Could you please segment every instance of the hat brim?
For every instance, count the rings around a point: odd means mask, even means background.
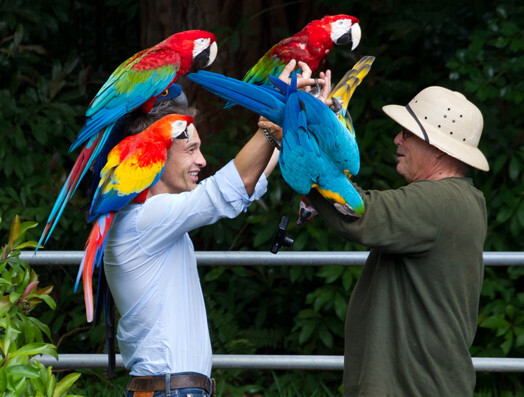
[[[430,144],[451,156],[475,168],[485,171],[489,171],[489,165],[486,158],[478,148],[456,140],[444,134],[439,130],[421,120],[419,120],[427,134]],[[422,139],[425,139],[424,135],[420,126],[417,122],[404,106],[396,105],[385,105],[382,109],[388,116],[403,127]]]

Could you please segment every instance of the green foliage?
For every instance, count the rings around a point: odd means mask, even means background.
[[[516,0],[468,2],[464,0],[402,3],[386,0],[363,3],[319,0],[307,21],[329,14],[345,13],[359,17],[363,32],[362,41],[354,54],[344,47],[334,47],[327,62],[336,82],[363,54],[377,57],[369,74],[355,92],[350,109],[354,121],[361,154],[361,172],[353,179],[366,189],[392,189],[405,183],[395,172],[393,137],[399,128],[380,111],[384,104],[408,102],[418,90],[430,85],[441,85],[462,92],[481,108],[486,125],[480,147],[492,165],[489,173],[472,172],[475,184],[486,195],[489,227],[485,250],[520,251],[524,249],[524,189],[523,115],[521,111],[524,94],[522,79],[524,64],[524,7]],[[52,0],[5,0],[0,6],[0,130],[5,138],[0,141],[0,176],[4,182],[0,197],[0,216],[11,219],[18,213],[25,219],[45,220],[75,156],[66,154],[81,124],[88,101],[120,62],[139,48],[137,30],[139,11],[135,1],[121,0],[93,4]],[[214,352],[221,354],[343,354],[343,321],[347,302],[361,269],[350,267],[237,267],[217,268],[200,268]],[[268,193],[236,219],[226,219],[191,234],[197,250],[269,250],[281,216],[289,213],[291,220],[288,232],[296,240],[290,250],[311,251],[344,251],[365,249],[338,237],[318,218],[300,228],[295,225],[298,197],[290,208],[292,193],[277,169],[270,179]],[[477,336],[471,353],[476,356],[523,357],[523,267],[486,268]],[[40,276],[58,287],[53,291],[59,310],[42,311],[40,318],[64,353],[104,352],[103,327],[86,326],[81,294],[72,293],[75,269],[55,269]],[[305,372],[227,371],[214,373],[230,395],[332,395],[340,395],[341,372],[323,371],[313,376]],[[200,116],[225,126],[206,135],[203,150],[212,171],[233,157],[255,128],[256,117],[235,107],[228,112],[221,110],[223,102],[206,93],[208,101]],[[256,48],[257,36],[248,22],[263,15],[296,18],[296,6],[263,9],[261,13],[240,16],[230,27],[218,19],[215,26],[205,27],[217,33],[221,53],[237,57],[242,40],[249,40],[260,56],[267,48]],[[84,217],[86,183],[71,201],[46,249],[82,249],[88,230]],[[478,396],[501,396],[522,394],[522,380],[510,374],[478,374]],[[102,373],[87,371],[74,387],[91,395],[120,395],[126,375],[112,383]],[[267,26],[267,34],[275,42],[284,36],[278,24]],[[39,236],[44,224],[29,231]],[[243,71],[251,67],[239,58]],[[9,232],[0,225],[0,236]]]
[[[44,342],[44,335],[51,340],[50,328],[38,319],[29,315],[38,303],[45,302],[51,309],[55,309],[55,302],[50,296],[52,287],[37,289],[39,283],[37,274],[29,268],[27,264],[19,259],[20,249],[27,248],[35,248],[37,243],[33,241],[25,241],[26,230],[36,227],[35,222],[25,222],[21,224],[18,217],[14,218],[10,230],[8,242],[2,249],[0,260],[0,390],[3,396],[45,396],[50,397],[73,396],[67,392],[80,375],[76,373],[68,374],[58,382],[50,367],[46,367],[38,361],[33,359],[36,355],[47,354],[58,358],[55,346]]]
[[[490,161],[491,169],[488,174],[475,173],[475,180],[485,195],[488,207],[488,235],[485,246],[486,250],[502,251],[509,250],[522,251],[524,247],[522,236],[524,232],[524,149],[523,136],[524,119],[520,110],[524,96],[524,88],[521,77],[524,72],[524,35],[520,27],[524,21],[524,5],[511,1],[499,2],[490,14],[486,14],[484,26],[474,29],[471,33],[468,45],[458,51],[447,65],[450,70],[450,79],[462,82],[464,89],[482,109],[485,122],[483,138],[480,146]],[[482,292],[477,336],[472,351],[474,355],[496,357],[524,357],[524,296],[521,292],[524,281],[524,270],[521,266],[487,270]],[[479,385],[497,384],[497,389],[521,393],[524,386],[512,374],[503,379],[495,374],[485,374]]]
[[[72,141],[79,126],[75,118],[82,114],[83,108],[79,104],[83,87],[83,72],[78,70],[79,58],[71,53],[59,58],[50,52],[52,45],[63,32],[57,29],[67,18],[63,1],[34,1],[29,9],[23,1],[12,0],[3,2],[0,11],[2,18],[0,26],[0,75],[7,77],[0,80],[0,126],[4,139],[0,140],[0,174],[6,190],[0,196],[0,216],[11,220],[17,213],[24,219],[45,219],[71,164],[72,157],[67,156],[69,145]],[[80,205],[74,200],[70,210],[66,212],[62,224],[76,235],[80,232],[83,219],[78,213]],[[82,248],[67,233],[57,230],[56,235],[64,244],[61,248],[70,247]],[[0,228],[0,236],[5,235],[7,230]]]

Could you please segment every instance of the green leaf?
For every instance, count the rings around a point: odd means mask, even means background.
[[[52,339],[50,330],[48,326],[47,325],[36,318],[32,317],[29,317],[29,321],[31,322],[40,330],[51,340]]]
[[[53,395],[53,397],[59,397],[64,393],[78,380],[81,375],[80,373],[73,373],[66,375],[64,378],[59,381],[55,388]]]
[[[335,296],[334,306],[335,308],[335,312],[338,318],[342,321],[344,322],[347,309],[347,306],[346,301],[342,295],[338,293]]]
[[[299,344],[303,344],[307,341],[308,341],[311,336],[315,330],[317,326],[317,321],[308,321],[303,326],[299,335]]]
[[[319,313],[311,309],[306,309],[302,310],[298,313],[297,318],[301,319],[305,319],[318,318],[320,317]]]
[[[317,275],[322,278],[325,278],[325,282],[327,283],[331,283],[340,278],[342,274],[344,271],[344,267],[342,266],[324,266],[318,271]]]
[[[218,266],[207,272],[204,278],[205,282],[210,282],[216,280],[224,273],[227,268],[223,266]]]
[[[517,156],[513,156],[510,160],[509,167],[509,171],[510,179],[514,181],[518,179],[522,165]]]
[[[20,250],[26,248],[36,248],[38,245],[39,244],[35,241],[27,241],[25,242],[15,246],[16,249]]]
[[[39,377],[39,373],[38,369],[32,367],[27,365],[14,365],[16,366],[11,366],[7,368],[7,372],[12,376],[16,378],[35,378]]]
[[[46,392],[47,396],[53,396],[54,394],[56,383],[56,378],[52,373],[52,368],[50,367],[47,368],[48,374],[48,381],[46,387]]]
[[[27,299],[34,298],[40,299],[47,303],[49,307],[53,310],[57,309],[56,308],[56,303],[52,297],[48,295],[44,294],[45,295],[30,294]]]
[[[52,355],[56,357],[56,349],[53,345],[44,343],[36,342],[38,343],[31,343],[21,347],[21,348],[14,352],[9,355],[13,357],[20,356],[33,356],[39,354],[48,354]]]
[[[484,328],[501,328],[508,329],[510,325],[508,321],[503,318],[499,316],[492,316],[487,318],[478,325]]]
[[[14,220],[12,221],[10,233],[9,238],[9,242],[8,242],[10,247],[14,247],[13,246],[15,242],[19,237],[21,232],[21,226],[20,221],[18,215],[16,215]]]
[[[322,326],[319,331],[319,337],[326,347],[331,348],[333,347],[333,336],[325,326]]]

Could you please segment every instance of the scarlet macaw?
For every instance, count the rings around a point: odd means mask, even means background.
[[[342,15],[326,16],[319,20],[315,20],[306,25],[301,31],[290,37],[282,40],[273,46],[246,74],[242,81],[259,85],[270,85],[268,75],[279,75],[285,66],[292,60],[305,62],[314,73],[323,67],[325,60],[335,44],[340,45],[351,44],[351,50],[355,49],[359,44],[361,36],[361,31],[358,19],[352,16],[340,14]]]
[[[140,194],[156,183],[162,175],[166,160],[168,151],[174,139],[190,139],[194,130],[192,117],[184,115],[171,114],[159,120],[139,134],[127,137],[118,144],[109,152],[106,163],[100,174],[101,178],[93,199],[88,218],[88,222],[95,221],[87,241],[83,258],[81,262],[75,286],[75,292],[82,276],[83,282],[87,321],[92,322],[94,313],[93,306],[92,279],[95,267],[99,267],[102,257],[107,234],[113,222],[116,212],[125,206]]]
[[[187,73],[196,61],[205,61],[207,67],[214,61],[217,51],[216,38],[214,34],[199,30],[191,30],[174,34],[155,46],[139,52],[121,64],[112,74],[93,99],[86,113],[86,122],[71,146],[70,151],[84,144],[82,149],[54,204],[39,242],[39,245],[47,242],[67,204],[90,167],[105,146],[117,121],[123,116],[139,108],[146,113],[150,111],[156,98],[160,95],[181,76]]]

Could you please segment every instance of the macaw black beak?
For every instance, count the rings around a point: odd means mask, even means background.
[[[350,30],[338,38],[335,43],[337,45],[346,45],[352,42],[351,32],[351,28]]]
[[[352,43],[351,44],[351,50],[354,50],[358,45],[360,41],[361,37],[361,31],[359,23],[355,23],[346,33],[341,36],[336,40],[335,44],[340,45],[344,45]]]
[[[200,62],[205,63],[205,67],[209,66],[215,60],[217,53],[217,45],[214,41],[211,45],[201,52],[194,58],[194,62]]]

